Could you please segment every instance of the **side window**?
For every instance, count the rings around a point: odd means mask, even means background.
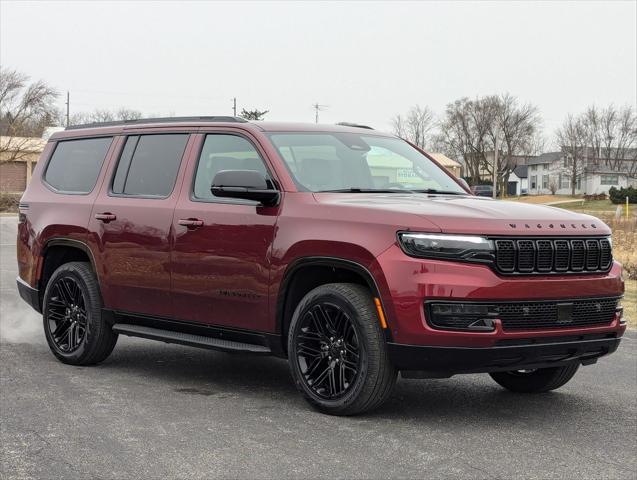
[[[101,168],[112,141],[112,137],[59,141],[47,167],[44,178],[45,182],[59,191],[71,193],[90,193],[94,188]]]
[[[111,193],[136,196],[165,197],[170,195],[173,190],[181,161],[188,139],[189,134],[158,134],[152,135],[128,136],[114,175]]]
[[[206,200],[227,201],[221,198],[213,196],[211,192],[212,181],[218,172],[224,170],[253,170],[263,174],[269,182],[270,176],[264,163],[254,146],[247,140],[239,136],[222,134],[211,134],[206,137],[198,163],[194,181],[193,192],[194,198]],[[232,200],[233,204],[238,200]]]

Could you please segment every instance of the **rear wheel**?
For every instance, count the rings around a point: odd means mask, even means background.
[[[301,300],[294,313],[288,337],[288,356],[292,375],[298,388],[315,408],[323,412],[336,415],[353,415],[374,409],[384,403],[390,395],[395,384],[397,373],[389,360],[382,330],[368,289],[356,284],[327,284],[312,290]]]
[[[59,267],[52,275],[46,287],[43,302],[43,320],[46,339],[54,355],[62,362],[75,365],[88,365],[101,362],[109,356],[117,341],[118,336],[112,331],[111,327],[102,317],[101,311],[102,303],[97,280],[89,264],[82,262],[70,262]]]
[[[579,364],[572,364],[567,366],[546,368],[530,370],[523,370],[503,372],[494,372],[489,374],[498,384],[511,391],[521,393],[541,393],[556,389],[567,383],[575,374],[579,368]]]

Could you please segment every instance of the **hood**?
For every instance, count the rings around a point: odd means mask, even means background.
[[[339,205],[372,209],[378,212],[402,214],[396,216],[404,221],[404,214],[410,214],[427,220],[424,224],[432,223],[445,233],[483,234],[496,235],[570,235],[610,235],[610,229],[600,220],[594,217],[559,208],[511,201],[495,200],[483,197],[470,196],[411,194],[390,193],[386,194],[372,193],[321,193],[314,196],[319,203],[335,206]],[[412,225],[404,225],[406,229],[419,229],[418,221],[414,221]],[[390,216],[382,216],[390,222]]]

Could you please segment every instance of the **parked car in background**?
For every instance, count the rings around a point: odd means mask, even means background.
[[[613,261],[609,227],[594,217],[555,208],[477,198],[422,150],[394,136],[359,127],[251,122],[232,117],[142,120],[75,127],[51,135],[19,206],[17,287],[23,299],[43,315],[44,334],[52,352],[62,363],[91,366],[108,358],[120,334],[230,352],[277,356],[288,359],[292,378],[306,399],[320,411],[338,415],[358,414],[380,406],[390,396],[399,372],[405,378],[442,378],[461,373],[489,373],[496,382],[513,392],[544,392],[558,388],[570,380],[579,368],[615,351],[625,329],[620,302],[624,287],[621,264]]]
[[[484,184],[486,185],[476,185],[472,187],[471,188],[472,193],[477,196],[488,197],[493,197],[493,189],[492,185],[488,185]],[[498,194],[499,196],[499,191]]]

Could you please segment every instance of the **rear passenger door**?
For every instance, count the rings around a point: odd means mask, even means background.
[[[170,250],[172,217],[183,176],[182,158],[186,157],[190,135],[186,132],[173,133],[131,134],[123,138],[119,156],[111,165],[105,182],[94,205],[89,227],[91,246],[100,269],[101,288],[106,307],[118,311],[165,317],[172,316],[170,297]]]
[[[279,207],[265,207],[254,201],[213,197],[210,188],[215,174],[222,170],[256,170],[272,181],[272,177],[258,144],[244,136],[230,133],[215,133],[201,136],[192,152],[200,152],[191,160],[174,216],[175,243],[172,256],[172,292],[175,317],[182,320],[253,330],[268,331],[268,298],[270,254]]]

